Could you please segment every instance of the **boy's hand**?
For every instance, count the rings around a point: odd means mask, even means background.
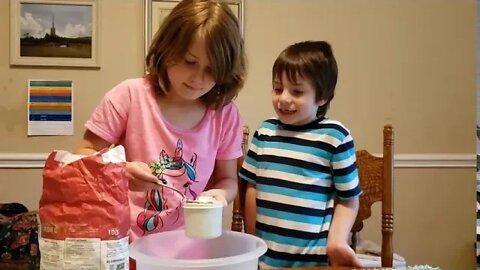
[[[142,162],[135,161],[133,162],[127,162],[126,167],[126,175],[129,181],[129,189],[132,191],[147,191],[153,189],[157,189],[161,186],[157,184],[158,178],[153,175],[151,170],[147,164]]]
[[[362,267],[360,260],[356,256],[353,250],[346,242],[342,243],[330,243],[330,241],[327,245],[327,255],[329,256],[330,264],[333,266],[345,266]]]
[[[222,189],[211,189],[201,193],[200,196],[208,196],[212,197],[217,201],[221,202],[225,207],[226,205],[227,207],[228,203],[226,199],[226,191]]]

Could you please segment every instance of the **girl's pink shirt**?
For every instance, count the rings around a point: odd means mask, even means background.
[[[157,172],[167,185],[181,192],[189,199],[193,199],[203,191],[213,171],[215,160],[232,160],[241,156],[242,124],[238,109],[235,104],[231,103],[218,110],[208,110],[201,121],[193,128],[188,130],[175,127],[163,117],[158,105],[153,88],[147,80],[143,78],[125,80],[116,86],[106,94],[85,125],[87,129],[112,144],[122,144],[125,148],[127,161],[157,162]],[[131,212],[131,241],[142,235],[163,231],[183,228],[184,222],[181,206],[181,195],[167,188],[145,192],[129,192]]]

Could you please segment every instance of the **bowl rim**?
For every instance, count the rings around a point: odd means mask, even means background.
[[[154,237],[155,234],[144,236],[132,242],[129,246],[130,257],[135,260],[144,263],[155,266],[174,267],[204,268],[211,267],[226,266],[225,261],[231,262],[228,264],[236,264],[255,259],[257,259],[267,251],[267,246],[264,240],[256,236],[246,233],[226,230],[222,233],[233,234],[241,234],[245,237],[254,239],[256,243],[256,248],[253,250],[243,254],[219,258],[191,260],[183,259],[163,259],[159,261],[153,256],[140,253],[135,247],[140,244],[142,238]],[[179,230],[163,232],[161,233],[175,233],[182,232]]]

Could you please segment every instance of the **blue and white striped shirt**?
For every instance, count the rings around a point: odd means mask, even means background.
[[[276,119],[265,120],[256,131],[240,173],[241,179],[256,185],[256,205],[257,211],[256,234],[267,242],[268,252],[260,258],[260,269],[280,267],[301,267],[327,265],[326,245],[328,233],[333,214],[335,198],[348,199],[361,195],[356,164],[354,143],[350,132],[340,122],[326,118],[322,118],[302,126],[285,125]]]

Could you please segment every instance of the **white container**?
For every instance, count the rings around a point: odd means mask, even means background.
[[[212,197],[201,197],[194,201],[188,201],[183,204],[183,208],[185,223],[185,232],[188,237],[196,239],[210,239],[218,237],[222,234],[222,222],[223,204],[214,200]]]
[[[192,239],[186,236],[185,232],[181,230],[177,230],[149,235],[140,238],[134,241],[130,246],[130,257],[136,260],[137,270],[192,270],[196,269],[209,270],[258,270],[258,258],[266,252],[267,248],[266,243],[261,239],[255,236],[249,234],[231,231],[224,231],[220,237],[206,240]]]

